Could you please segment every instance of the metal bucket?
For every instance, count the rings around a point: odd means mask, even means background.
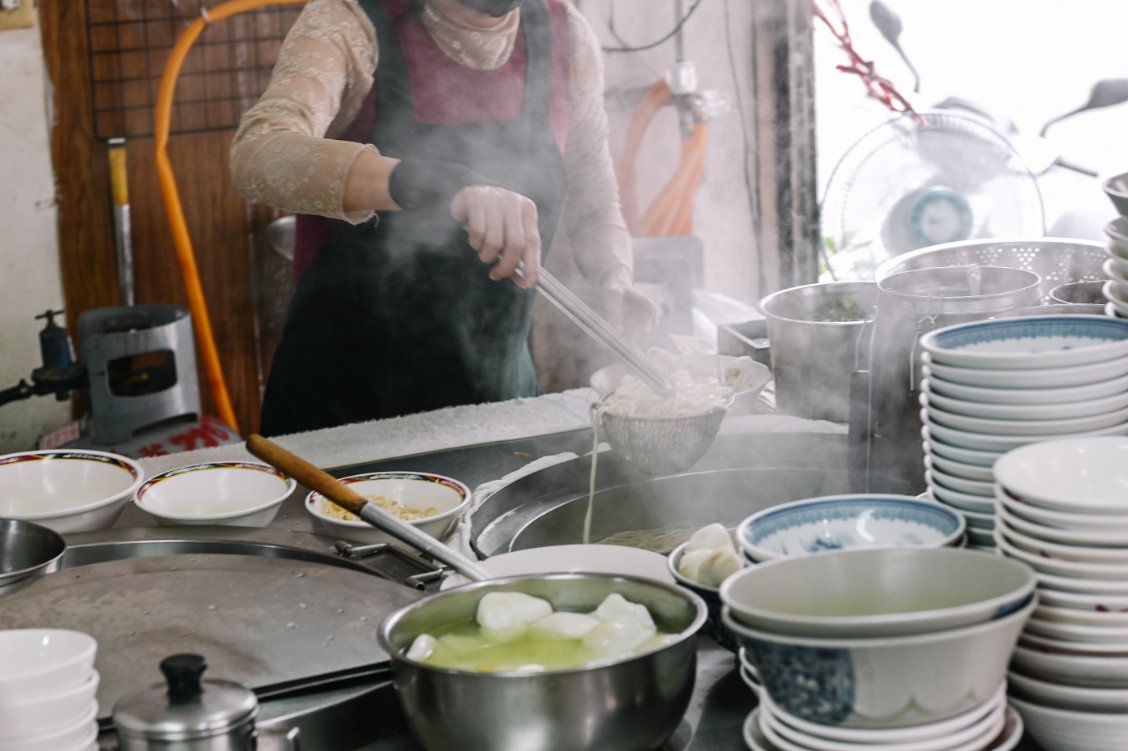
[[[849,418],[851,373],[855,369],[859,338],[877,300],[877,284],[870,282],[833,282],[805,285],[781,290],[760,300],[760,308],[767,321],[777,409],[781,412],[807,418],[846,422]]]
[[[932,330],[969,321],[980,320],[1039,304],[1041,296],[1039,275],[1030,270],[991,266],[969,265],[917,269],[895,273],[878,281],[877,314],[868,344],[870,370],[870,433],[866,440],[881,438],[890,454],[887,459],[878,459],[878,468],[892,466],[902,471],[921,474],[924,459],[920,445],[919,392],[921,377],[920,337]]]

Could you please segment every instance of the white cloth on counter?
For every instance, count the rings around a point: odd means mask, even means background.
[[[326,469],[478,444],[545,435],[590,427],[590,404],[597,398],[593,389],[581,388],[563,392],[485,404],[450,407],[427,412],[275,437],[271,440],[315,465]],[[239,443],[139,460],[147,478],[184,465],[215,461],[259,461]]]
[[[448,545],[455,548],[471,559],[478,559],[477,555],[470,546],[470,517],[483,501],[501,489],[523,477],[556,464],[578,458],[574,452],[565,452],[558,454],[539,458],[499,479],[482,483],[473,490],[470,504],[461,517],[455,531],[447,541]]]

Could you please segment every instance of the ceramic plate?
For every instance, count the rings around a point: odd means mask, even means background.
[[[957,461],[976,466],[990,468],[1003,452],[999,450],[984,450],[972,449],[948,443],[933,435],[927,425],[922,428],[921,433],[923,439],[933,454]]]
[[[990,479],[984,480],[973,480],[958,476],[945,471],[936,466],[931,466],[932,458],[926,456],[925,460],[926,466],[926,482],[931,477],[935,484],[946,490],[951,490],[973,496],[989,498],[993,505],[993,476],[989,474]]]
[[[1128,528],[1120,527],[1103,528],[1095,531],[1064,529],[1041,524],[1018,515],[997,500],[996,511],[1001,519],[1005,521],[1008,527],[1040,542],[1054,543],[1075,546],[1082,546],[1090,550],[1100,550],[1104,549],[1121,550],[1128,549]]]
[[[1066,315],[1062,316],[1036,316],[978,321],[950,326],[929,332],[920,338],[920,345],[930,356],[934,363],[976,369],[1032,369],[1076,366],[1128,356],[1128,325],[1104,316]]]
[[[995,478],[1011,496],[1036,506],[1067,513],[1119,514],[1128,512],[1128,438],[1112,437],[1088,437],[1031,444],[1007,453],[994,466]]]
[[[927,410],[921,410],[921,419],[929,429],[930,434],[946,444],[982,451],[1006,452],[1021,446],[1036,442],[1094,435],[1128,435],[1128,422],[1124,422],[1105,428],[1090,430],[1077,434],[1014,435],[976,432],[954,428],[937,423],[929,414]]]
[[[1038,420],[1030,419],[992,419],[953,413],[940,408],[931,402],[928,394],[922,393],[919,400],[934,421],[946,426],[970,432],[1003,435],[1030,436],[1082,433],[1107,427],[1128,421],[1128,406],[1115,410],[1102,411],[1082,417],[1074,416],[1057,419]]]
[[[994,482],[994,477],[991,466],[982,466],[968,463],[946,457],[932,450],[933,443],[924,440],[923,447],[925,454],[925,467],[939,469],[947,475],[977,482]]]
[[[1113,319],[1117,324],[1121,323],[1120,316],[1128,316],[1128,295],[1121,287],[1121,283],[1115,280],[1110,280],[1104,284],[1102,290],[1110,305],[1112,305],[1118,314],[1118,318]],[[1105,316],[1106,321],[1109,318]]]
[[[1046,509],[1026,503],[1013,496],[1003,486],[996,484],[996,501],[1012,514],[1025,521],[1070,531],[1095,532],[1105,534],[1120,534],[1128,532],[1128,514],[1076,514]]]
[[[1027,421],[1076,419],[1128,408],[1128,390],[1101,398],[1062,402],[1033,404],[996,404],[947,396],[933,391],[929,379],[922,382],[922,397],[926,396],[929,404],[948,413],[972,417],[1016,421]]]
[[[1128,688],[1128,657],[1068,655],[1045,651],[1019,643],[1013,652],[1012,666],[1027,675],[1068,685],[1114,688]]]
[[[1120,375],[1105,380],[1072,387],[1052,388],[986,388],[947,381],[933,373],[922,382],[922,390],[927,386],[928,393],[968,402],[998,405],[1058,405],[1082,401],[1088,401],[1128,393],[1128,374]]]
[[[1088,385],[1123,376],[1128,370],[1128,358],[1122,357],[1074,366],[1022,369],[977,369],[932,362],[929,352],[922,352],[921,357],[926,367],[922,370],[925,378],[935,376],[946,381],[978,387],[1020,389],[1065,388]],[[1108,320],[1108,316],[1103,316],[1101,320]]]

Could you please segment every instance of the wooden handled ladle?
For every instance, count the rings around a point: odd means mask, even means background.
[[[326,472],[261,435],[253,434],[245,442],[249,452],[321,495],[337,506],[358,516],[369,524],[448,565],[469,580],[478,581],[489,579],[490,575],[477,563],[456,550],[390,514]]]

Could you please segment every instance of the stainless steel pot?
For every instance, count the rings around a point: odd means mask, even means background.
[[[855,367],[859,339],[877,299],[876,283],[868,282],[833,282],[805,285],[781,290],[760,300],[760,309],[766,319],[777,407],[781,412],[807,418],[846,422],[849,416],[851,374]]]
[[[19,583],[32,578],[57,571],[67,547],[64,539],[52,529],[28,521],[9,519],[0,519],[0,595]]]
[[[1036,305],[1041,298],[1039,274],[1023,269],[975,265],[916,269],[893,274],[878,281],[877,313],[869,344],[869,369],[870,441],[881,439],[882,451],[872,452],[877,469],[894,469],[919,478],[923,473],[923,456],[920,439],[919,390],[922,373],[919,338],[930,331],[947,326],[986,318]]]
[[[202,655],[186,653],[173,655],[161,661],[160,668],[167,681],[118,700],[114,708],[113,719],[117,732],[120,751],[256,751],[260,733],[256,731],[255,720],[259,707],[257,698],[252,691],[235,682],[202,679],[207,663]],[[275,748],[297,751],[296,731],[269,731],[281,741]]]
[[[604,751],[647,751],[661,746],[681,722],[694,687],[696,667],[696,634],[706,620],[706,603],[693,592],[652,580],[622,576],[576,573],[513,577],[474,583],[432,595],[389,616],[379,628],[379,644],[391,656],[395,688],[414,736],[427,750],[472,749],[479,751],[574,751],[579,748]],[[408,659],[404,654],[418,635],[474,618],[479,599],[491,591],[514,591],[548,599],[557,610],[592,611],[613,591],[648,608],[660,630],[676,634],[667,644],[653,651],[593,667],[535,673],[480,673],[438,668]]]

